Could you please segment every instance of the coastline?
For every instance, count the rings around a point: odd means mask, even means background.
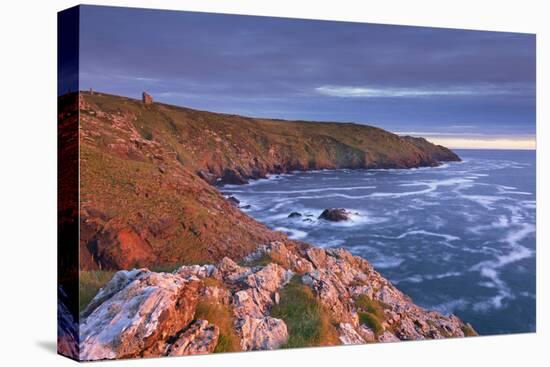
[[[86,189],[81,192],[81,274],[106,271],[114,276],[106,281],[81,313],[81,358],[90,360],[150,356],[192,354],[215,351],[220,337],[233,340],[229,351],[408,340],[476,335],[474,329],[457,318],[421,309],[371,267],[369,262],[342,249],[324,249],[289,238],[250,217],[222,196],[220,187],[211,186],[200,169],[207,166],[209,174],[240,184],[245,177],[262,178],[268,173],[283,174],[296,168],[302,171],[318,168],[361,169],[402,169],[412,167],[435,166],[437,162],[426,149],[434,149],[434,154],[447,154],[445,150],[421,140],[406,140],[377,128],[352,125],[345,128],[360,130],[366,140],[384,138],[401,149],[388,155],[392,147],[377,143],[375,153],[362,151],[346,135],[340,137],[345,143],[328,136],[303,141],[318,149],[315,162],[308,155],[297,157],[306,145],[299,139],[288,151],[270,126],[297,129],[299,123],[261,122],[236,117],[239,124],[247,122],[274,141],[267,145],[262,139],[257,151],[241,142],[237,131],[215,119],[216,114],[160,105],[147,105],[98,93],[79,93],[80,127],[81,182]],[[302,317],[289,314],[295,307],[296,295],[308,300],[304,305],[315,307],[315,338],[306,342],[296,334]],[[230,157],[229,166],[217,165],[222,147]],[[114,321],[122,319],[130,323],[121,331]],[[175,272],[162,270],[176,265]],[[216,319],[214,315],[226,315],[224,320]],[[333,129],[331,124],[323,124],[323,128]],[[453,152],[450,160],[460,160]],[[253,143],[255,135],[246,136]],[[171,116],[167,127],[166,116]]]

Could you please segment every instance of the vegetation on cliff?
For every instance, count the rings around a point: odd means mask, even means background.
[[[284,234],[273,231],[243,213],[225,198],[212,184],[245,183],[248,179],[264,177],[270,173],[326,168],[402,168],[437,165],[439,161],[460,159],[448,149],[414,138],[404,138],[375,127],[365,125],[260,119],[201,111],[157,103],[145,104],[138,100],[99,93],[80,92],[80,171],[81,219],[80,265],[84,269],[126,269],[143,266],[174,266],[217,261],[226,256],[238,260],[263,243],[286,238]]]
[[[215,186],[227,183],[241,183],[273,173],[322,168],[402,168],[437,165],[441,161],[460,159],[449,150],[417,138],[401,137],[374,127],[362,125],[257,119],[199,111],[155,103],[146,104],[127,98],[95,93],[80,93],[80,297],[80,358],[89,360],[315,346],[477,335],[472,327],[453,316],[446,316],[420,308],[376,272],[366,260],[354,256],[342,249],[323,250],[304,243],[289,240],[284,234],[269,229],[240,211],[237,202],[226,199]]]

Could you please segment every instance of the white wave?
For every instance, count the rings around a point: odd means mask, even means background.
[[[319,242],[319,246],[324,248],[329,247],[327,248],[334,247],[338,247],[344,244],[345,242],[345,240],[341,239],[333,239],[331,240]]]
[[[291,239],[299,240],[304,238],[308,236],[307,232],[296,229],[284,227],[275,227],[274,230],[283,232],[287,234]]]
[[[448,315],[455,314],[457,310],[463,310],[467,308],[469,304],[468,300],[462,299],[453,300],[430,306],[424,306],[425,308],[437,311],[444,315]]]
[[[372,215],[370,212],[365,211],[361,211],[350,209],[348,209],[349,215],[349,219],[345,221],[340,221],[336,222],[330,221],[322,221],[318,222],[324,225],[328,224],[332,226],[339,227],[352,227],[366,225],[378,224],[389,221],[389,218],[377,216]],[[319,211],[319,216],[321,213]],[[318,215],[315,216],[318,217]]]
[[[382,256],[381,256],[376,259],[370,262],[374,265],[375,268],[384,269],[396,267],[400,266],[404,261],[404,259],[396,257]]]
[[[394,282],[398,283],[403,282],[420,283],[426,280],[437,280],[446,278],[451,277],[457,277],[463,275],[463,273],[457,272],[445,272],[447,273],[435,274],[431,274],[423,275],[417,274]]]
[[[521,201],[520,203],[524,208],[529,209],[536,209],[536,201],[532,200],[523,200],[525,201]]]
[[[428,186],[425,189],[419,190],[400,192],[376,192],[364,195],[351,195],[338,193],[323,195],[297,196],[292,199],[301,200],[324,199],[334,197],[349,199],[381,198],[397,198],[415,195],[429,194],[435,192],[439,187],[459,185],[462,184],[467,184],[473,181],[469,179],[457,178],[442,180],[424,181],[413,183],[409,183],[398,185],[403,187],[410,186]],[[289,191],[265,191],[265,193],[274,194],[280,194],[289,193]],[[323,191],[329,191],[326,189],[313,189],[320,192]],[[377,188],[374,186],[363,186],[363,188]],[[343,190],[340,188],[327,188],[331,190]],[[305,190],[296,190],[296,193],[300,192]],[[352,190],[355,188],[349,188]]]
[[[478,302],[473,305],[473,310],[477,312],[486,312],[491,309],[501,309],[504,305],[504,301],[507,299],[514,299],[513,295],[509,292],[502,292],[500,290],[498,294],[484,301]]]
[[[453,186],[461,184],[465,184],[473,182],[473,179],[459,178],[452,178],[452,179],[421,181],[413,183],[407,183],[398,185],[403,187],[418,186],[427,186],[427,188],[422,190],[411,191],[405,192],[395,192],[391,193],[385,192],[379,192],[370,194],[369,197],[385,197],[398,198],[413,195],[417,195],[431,193],[435,191],[440,187]]]
[[[425,230],[410,230],[398,236],[393,238],[397,239],[401,239],[412,235],[424,235],[438,237],[445,239],[447,241],[453,241],[460,240],[460,237],[448,234],[430,232]]]
[[[484,207],[489,210],[493,209],[493,205],[498,201],[506,199],[505,197],[492,196],[488,195],[467,195],[461,194],[460,196],[464,199],[466,199],[474,202]]]
[[[394,280],[393,283],[398,284],[403,282],[416,283],[420,283],[424,281],[424,279],[422,276],[418,275],[414,275],[409,277],[408,277],[401,280]]]
[[[509,220],[506,216],[501,215],[497,219],[497,220],[487,225],[480,225],[467,228],[468,231],[478,235],[485,231],[497,229],[508,228],[511,224]]]
[[[513,299],[514,297],[508,285],[500,278],[499,269],[510,264],[533,256],[534,252],[530,249],[520,244],[523,239],[535,232],[535,226],[531,224],[525,223],[521,225],[519,230],[515,229],[509,230],[502,240],[510,246],[510,251],[505,254],[498,255],[492,260],[483,261],[471,267],[470,271],[479,271],[481,276],[489,279],[497,290],[497,294],[485,301],[479,302],[474,305],[474,310],[479,311],[486,311],[491,308],[499,309],[502,308],[506,299]]]
[[[529,192],[519,191],[507,191],[503,190],[503,191],[498,192],[502,194],[521,195],[525,195],[527,196],[529,195],[533,195],[533,194]]]
[[[311,189],[293,190],[280,190],[272,191],[268,190],[264,191],[240,190],[233,190],[230,192],[235,193],[260,194],[288,194],[311,193],[315,192],[336,191],[349,191],[358,190],[373,189],[377,186],[365,186],[343,187],[327,187]]]
[[[430,223],[431,224],[432,224],[434,228],[438,230],[439,229],[443,227],[444,227],[447,222],[447,221],[443,219],[439,216],[435,215],[431,215],[428,219]]]

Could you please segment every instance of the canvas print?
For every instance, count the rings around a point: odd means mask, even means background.
[[[58,253],[58,353],[82,361],[155,357],[482,336],[536,332],[536,289],[535,34],[530,34],[96,6],[79,6],[59,12],[58,59],[59,230]]]

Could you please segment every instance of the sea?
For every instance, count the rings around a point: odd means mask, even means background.
[[[323,248],[343,247],[371,262],[374,268],[422,307],[446,314],[454,314],[472,325],[482,335],[535,332],[536,325],[536,151],[506,150],[455,150],[463,162],[449,162],[433,168],[370,170],[324,170],[275,175],[243,185],[225,185],[221,191],[237,198],[246,213],[273,229],[287,233],[290,238],[303,241]],[[344,222],[331,222],[318,218],[325,208],[345,208],[353,213],[351,220]],[[298,212],[302,216],[289,218],[291,212]]]

